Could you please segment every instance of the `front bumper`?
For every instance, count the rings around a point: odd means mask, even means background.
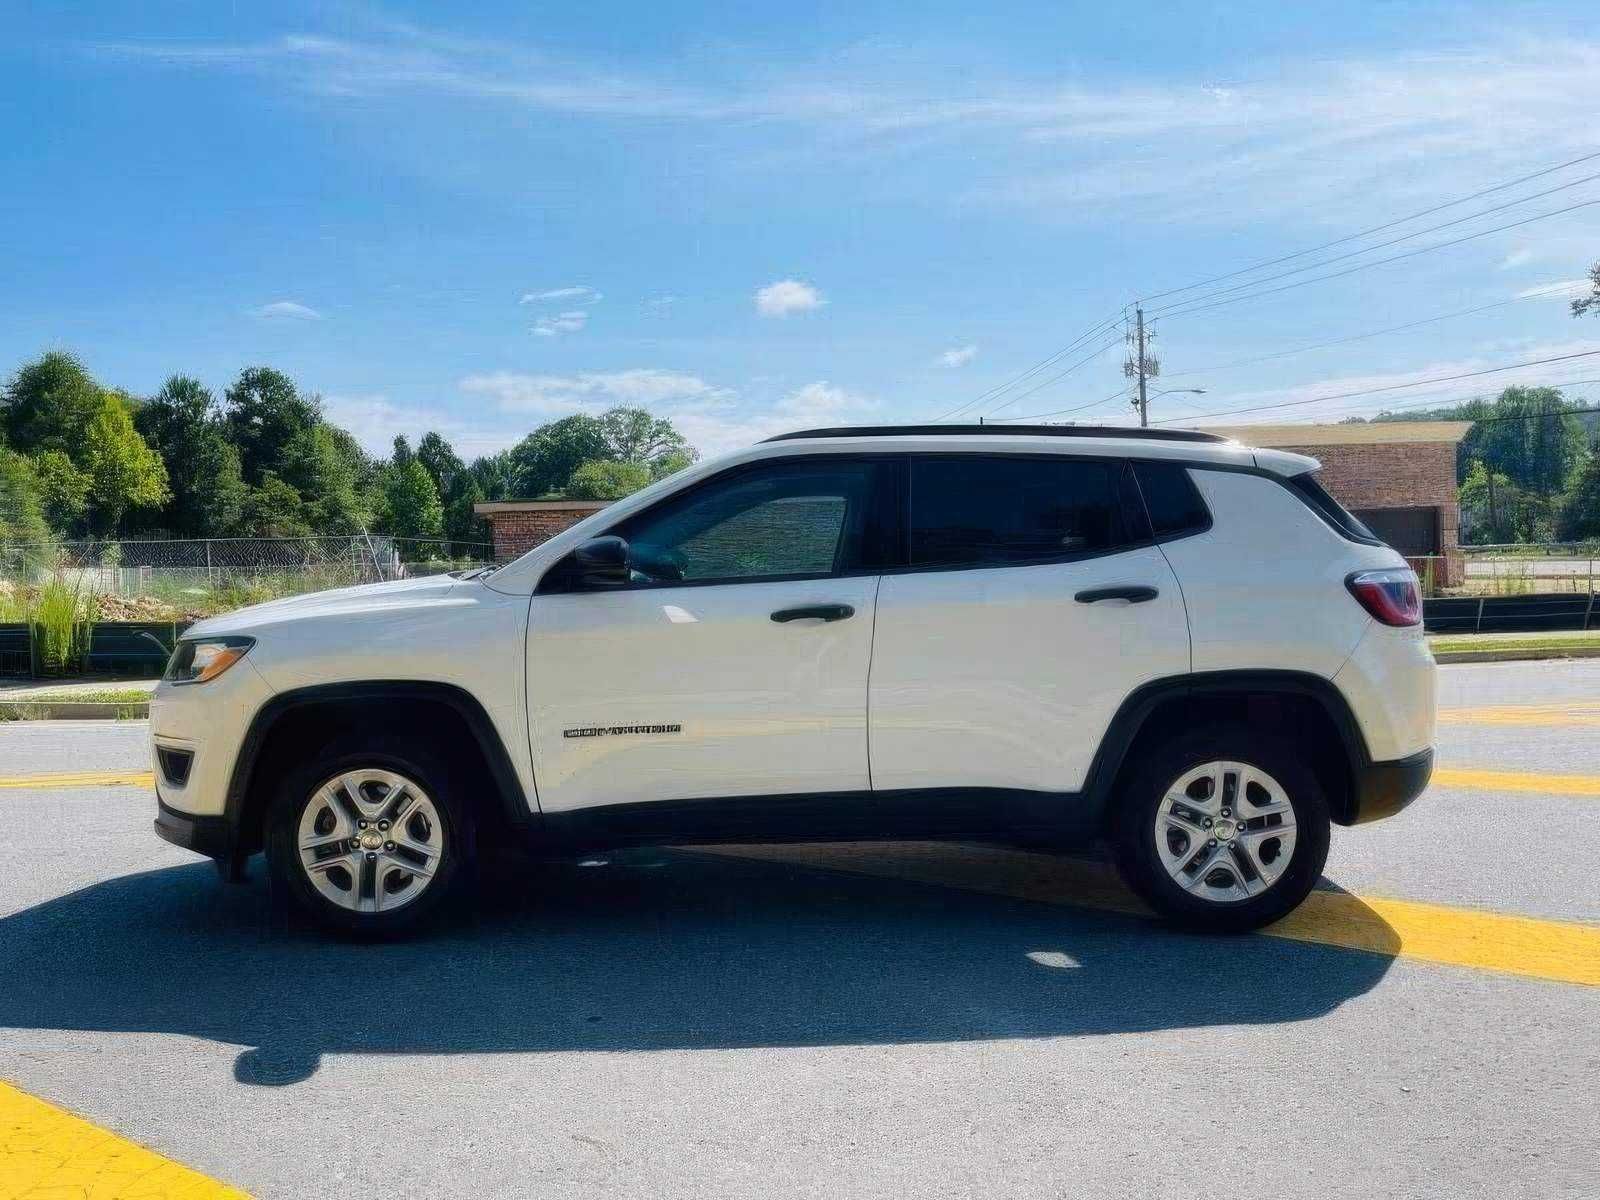
[[[1355,781],[1353,810],[1349,824],[1360,824],[1394,815],[1411,803],[1425,790],[1433,771],[1434,751],[1432,747],[1400,759],[1369,763],[1358,771]]]
[[[223,862],[232,859],[235,838],[232,823],[226,816],[199,816],[178,811],[169,807],[157,792],[158,815],[154,822],[155,832],[167,842]]]

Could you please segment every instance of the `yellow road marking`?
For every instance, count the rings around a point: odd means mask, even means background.
[[[79,1196],[91,1200],[211,1200],[218,1197],[248,1200],[247,1195],[0,1081],[0,1200],[41,1200]]]
[[[153,773],[143,768],[119,771],[74,772],[0,778],[0,789],[33,789],[102,786],[119,786],[154,787]]]
[[[1443,709],[1437,713],[1439,723],[1521,726],[1600,726],[1600,701],[1582,700],[1558,704],[1509,705],[1473,708]]]
[[[1496,791],[1524,792],[1578,796],[1600,796],[1600,776],[1534,773],[1468,769],[1438,768],[1432,774],[1431,785],[1441,787]]]
[[[1347,893],[1317,890],[1292,914],[1261,932],[1267,936],[1373,952],[1388,956],[1600,987],[1600,925],[1537,919],[1408,901],[1358,897]],[[715,853],[952,887],[1030,901],[1148,916],[1149,910],[1123,886],[1112,868],[1103,864],[985,846],[926,843],[851,843],[819,846],[717,847]]]

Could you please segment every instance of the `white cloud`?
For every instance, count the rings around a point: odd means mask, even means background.
[[[458,384],[464,392],[493,400],[501,411],[544,415],[583,411],[595,411],[621,404],[647,407],[690,401],[718,401],[732,395],[693,375],[663,369],[639,368],[613,372],[585,373],[564,376],[503,371],[468,375]]]
[[[325,415],[335,424],[349,431],[368,453],[386,456],[391,452],[394,436],[404,434],[415,444],[422,434],[431,430],[439,432],[465,458],[497,452],[516,443],[528,430],[516,427],[504,429],[468,421],[443,410],[397,404],[383,394],[325,395],[322,405]]]
[[[785,317],[793,313],[814,310],[827,303],[820,293],[813,285],[798,280],[787,279],[776,281],[757,290],[754,299],[757,310],[763,317]]]
[[[877,402],[824,381],[814,381],[789,392],[767,409],[735,405],[730,401],[687,406],[666,413],[687,439],[707,456],[743,447],[777,434],[815,426],[859,424],[865,421],[877,407]]]
[[[1526,299],[1540,296],[1561,297],[1590,287],[1591,281],[1587,279],[1573,279],[1552,282],[1523,289],[1515,294],[1516,299]]]
[[[570,310],[539,319],[531,329],[534,334],[544,337],[554,337],[583,330],[586,326],[589,314],[586,310]]]
[[[250,311],[252,315],[265,319],[282,319],[314,321],[323,319],[321,312],[297,302],[284,300],[265,304]]]
[[[524,293],[518,302],[524,305],[555,301],[567,301],[581,304],[592,305],[603,299],[602,294],[590,287],[578,285],[559,288],[538,292]]]
[[[938,366],[952,369],[964,366],[971,362],[978,354],[978,347],[973,344],[946,350],[937,356],[935,361]]]

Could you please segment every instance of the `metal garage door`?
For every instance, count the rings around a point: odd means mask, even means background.
[[[1437,555],[1439,551],[1438,508],[1430,506],[1420,507],[1358,510],[1355,515],[1378,537],[1403,554],[1409,556]]]

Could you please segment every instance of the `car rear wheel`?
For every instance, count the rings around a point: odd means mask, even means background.
[[[1330,823],[1327,801],[1319,781],[1293,747],[1240,726],[1217,726],[1192,732],[1157,750],[1135,773],[1118,812],[1114,836],[1118,865],[1126,881],[1160,914],[1188,928],[1206,932],[1239,932],[1258,928],[1282,917],[1303,901],[1319,879],[1328,851]]]
[[[347,932],[378,935],[396,932],[416,925],[447,898],[469,842],[464,819],[450,796],[448,772],[430,754],[376,741],[363,750],[332,746],[286,777],[269,817],[268,858],[275,879],[300,906],[322,924]]]

